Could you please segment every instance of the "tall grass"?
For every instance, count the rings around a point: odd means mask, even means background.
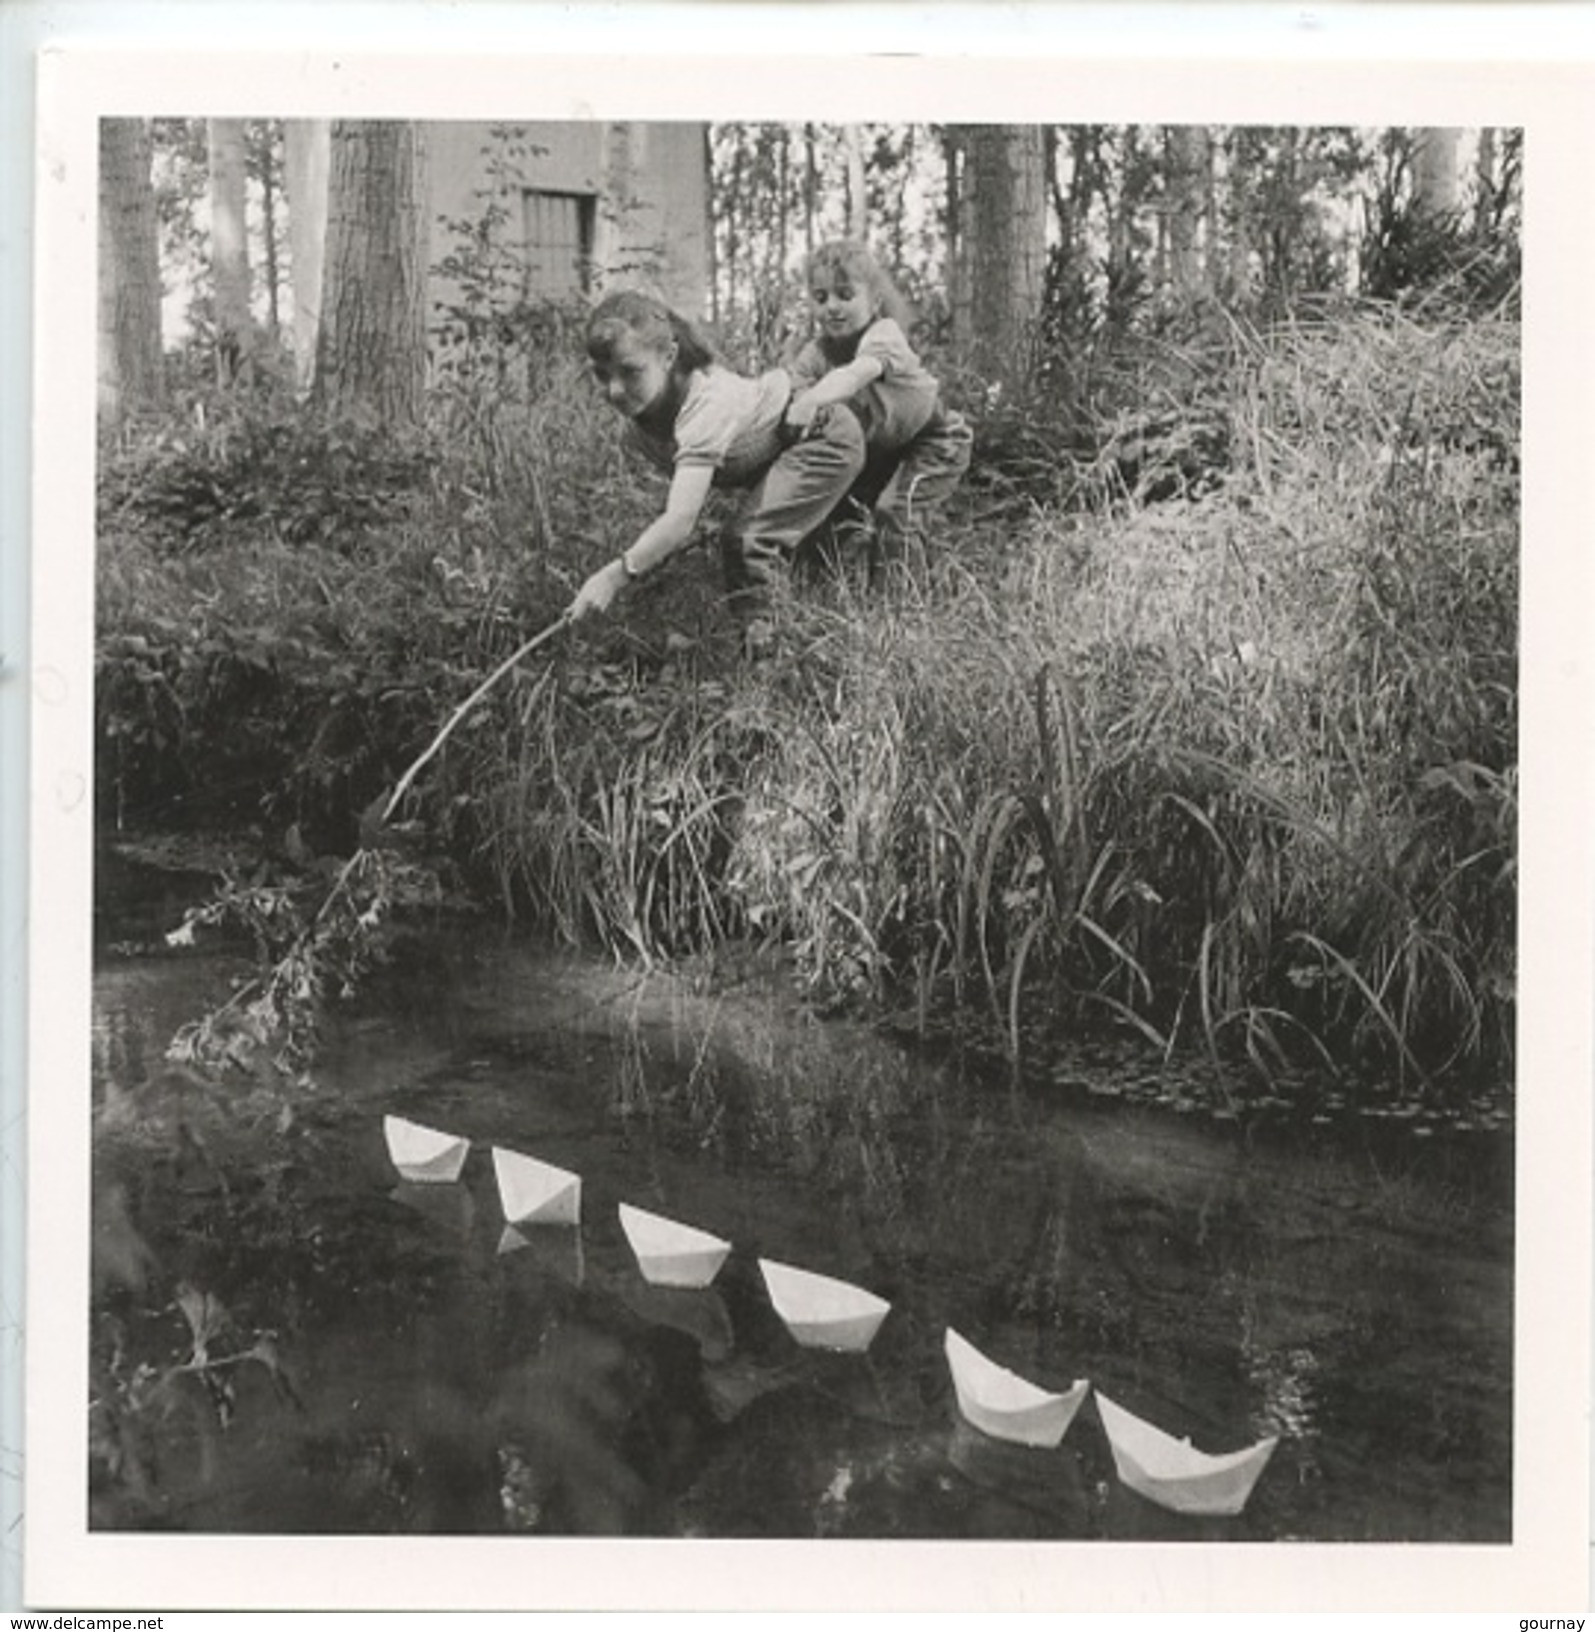
[[[708,567],[689,557],[497,693],[450,743],[419,795],[434,828],[517,911],[569,938],[650,960],[753,935],[782,943],[816,997],[911,1014],[923,1028],[951,1015],[979,1016],[1015,1058],[1059,1024],[1129,1027],[1158,1049],[1204,1048],[1241,1093],[1256,1074],[1280,1080],[1303,1063],[1429,1085],[1511,1059],[1515,891],[1518,327],[1502,318],[1432,325],[1383,309],[1230,338],[1224,366],[1199,382],[1204,427],[1224,402],[1229,463],[1202,482],[1202,499],[1144,504],[1123,484],[1083,510],[1055,505],[948,521],[930,559],[869,587],[843,576],[800,598],[782,660],[750,670],[734,655]],[[175,747],[140,744],[143,762],[209,753],[230,724],[203,666],[185,681],[175,625],[234,665],[246,628],[268,631],[278,747],[345,711],[367,783],[404,762],[447,708],[649,515],[657,497],[621,461],[612,420],[565,364],[504,390],[461,376],[423,502],[383,543],[333,563],[268,539],[198,557],[123,538],[101,583],[106,731],[152,709]],[[175,701],[132,683],[133,661],[160,664]],[[173,623],[155,653],[130,649],[162,617]],[[356,708],[328,680],[344,663]]]

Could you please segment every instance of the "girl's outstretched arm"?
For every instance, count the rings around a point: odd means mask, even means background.
[[[713,483],[714,469],[710,465],[693,464],[675,468],[664,510],[619,557],[588,577],[569,608],[572,621],[578,622],[593,613],[605,611],[631,580],[644,576],[688,543]]]

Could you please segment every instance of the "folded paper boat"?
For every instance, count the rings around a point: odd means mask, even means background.
[[[797,1342],[802,1346],[855,1352],[866,1350],[891,1305],[887,1301],[852,1284],[761,1258],[759,1262],[772,1305]]]
[[[393,1115],[384,1116],[384,1132],[391,1160],[403,1178],[416,1182],[451,1182],[458,1178],[469,1150],[470,1141]]]
[[[990,1360],[949,1326],[943,1342],[961,1414],[976,1428],[996,1439],[1042,1448],[1058,1446],[1089,1390],[1089,1382],[1079,1379],[1065,1393],[1050,1393]]]
[[[730,1252],[730,1243],[705,1231],[623,1203],[619,1207],[620,1222],[645,1280],[654,1285],[698,1288],[710,1285]]]
[[[1278,1443],[1277,1436],[1266,1437],[1246,1449],[1223,1455],[1209,1455],[1193,1449],[1188,1439],[1177,1439],[1126,1411],[1098,1391],[1095,1399],[1121,1481],[1139,1494],[1174,1512],[1205,1515],[1237,1515],[1243,1510],[1252,1490]]]
[[[511,1223],[574,1225],[579,1221],[581,1179],[579,1175],[542,1161],[495,1146],[491,1152],[505,1218]]]

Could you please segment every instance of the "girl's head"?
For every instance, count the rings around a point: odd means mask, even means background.
[[[631,419],[659,406],[673,389],[679,390],[689,374],[715,360],[711,345],[694,324],[653,296],[641,291],[620,291],[606,296],[590,315],[586,329],[586,347],[593,372],[611,405]]]
[[[856,240],[838,240],[821,245],[811,256],[808,267],[809,291],[822,344],[832,347],[854,344],[870,323],[883,316],[891,318],[906,329],[910,319],[909,307],[893,282],[865,246]]]

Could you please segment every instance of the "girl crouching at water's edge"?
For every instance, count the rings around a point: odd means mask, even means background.
[[[857,417],[841,405],[815,414],[799,437],[785,426],[793,391],[791,376],[779,368],[750,379],[721,362],[697,326],[649,294],[629,290],[605,297],[587,323],[586,344],[593,371],[610,404],[628,419],[628,443],[671,478],[665,509],[618,558],[587,578],[569,610],[574,622],[607,609],[629,582],[646,576],[688,544],[712,487],[747,490],[746,503],[722,540],[727,589],[751,656],[767,650],[773,638],[772,620],[786,594],[790,564],[801,543],[827,520],[865,469],[865,439]]]

